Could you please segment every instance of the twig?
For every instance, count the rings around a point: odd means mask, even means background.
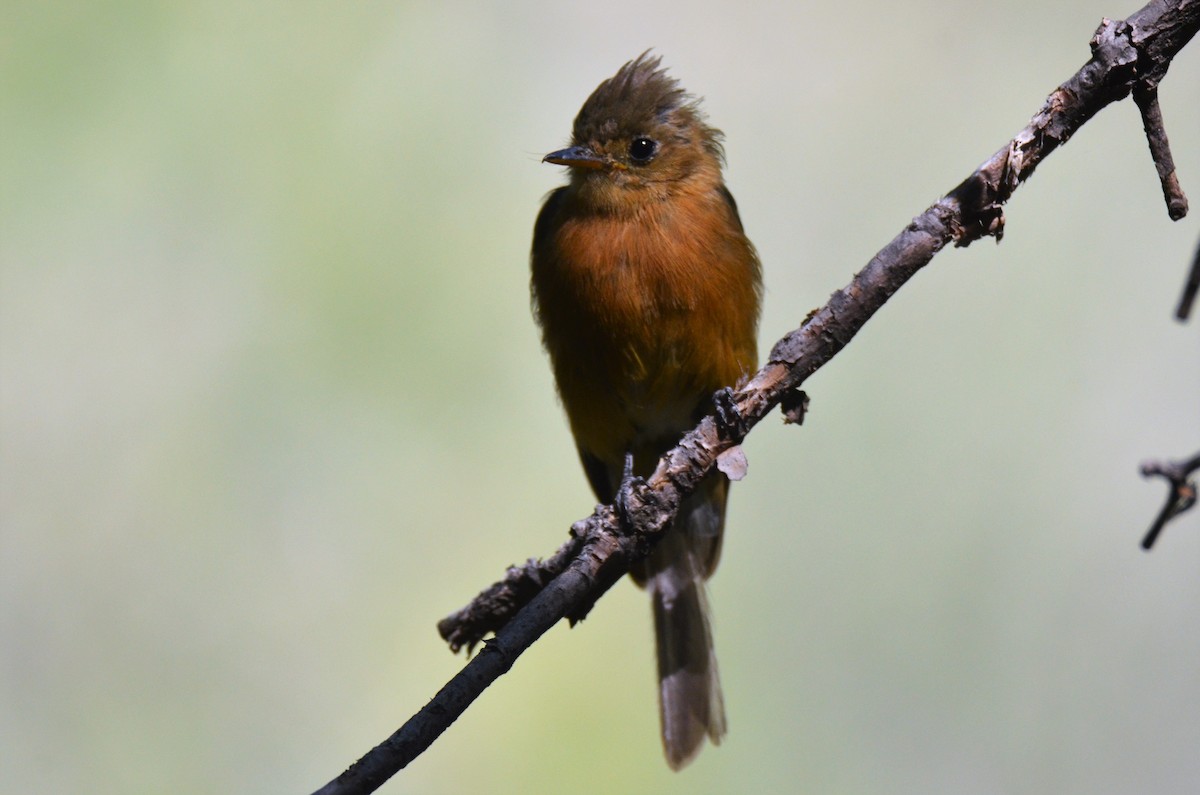
[[[586,600],[597,584],[589,573],[594,567],[589,563],[592,557],[614,560],[622,558],[628,540],[609,533],[606,537],[593,539],[560,575],[556,577],[486,644],[482,650],[415,715],[387,739],[369,752],[337,778],[318,790],[314,795],[356,795],[373,792],[388,779],[424,751],[482,692],[489,684],[508,671],[520,654],[563,617],[562,605]],[[612,508],[603,509],[611,519]]]
[[[1002,205],[1045,157],[1102,108],[1129,95],[1139,78],[1161,80],[1173,56],[1200,30],[1200,0],[1153,1],[1124,22],[1104,21],[1092,40],[1092,57],[1081,70],[1052,93],[1032,122],[966,180],[916,218],[820,309],[775,345],[764,368],[721,400],[724,418],[707,417],[662,458],[649,479],[634,479],[623,486],[622,511],[604,505],[572,527],[573,539],[544,564],[532,561],[483,593],[480,600],[439,624],[439,631],[457,647],[475,645],[489,630],[501,626],[494,639],[412,719],[321,791],[318,795],[345,795],[371,792],[430,745],[489,684],[509,669],[520,653],[564,616],[578,616],[623,574],[632,558],[647,551],[672,520],[680,502],[711,469],[719,455],[742,441],[742,437],[785,398],[795,420],[804,402],[797,392],[803,381],[842,350],[871,317],[909,279],[950,242],[962,247],[988,234],[999,238],[1004,227]],[[550,583],[533,597],[530,593],[543,578]],[[572,560],[566,552],[578,543],[579,554]],[[568,560],[569,564],[555,577],[556,569]]]
[[[1166,479],[1171,487],[1164,505],[1142,541],[1143,549],[1150,550],[1167,522],[1185,512],[1194,506],[1197,500],[1197,483],[1189,480],[1190,475],[1200,468],[1200,452],[1188,460],[1172,462],[1149,461],[1142,464],[1140,473],[1145,477],[1159,476]]]
[[[1158,97],[1157,85],[1143,82],[1134,89],[1133,98],[1141,113],[1143,124],[1150,150],[1160,181],[1169,216],[1173,220],[1179,220],[1187,215],[1188,203],[1179,182],[1165,129]]]
[[[962,247],[986,235],[1002,237],[1004,226],[1003,206],[1021,182],[1028,178],[1043,158],[1059,146],[1103,107],[1130,94],[1142,74],[1165,75],[1165,64],[1200,27],[1200,2],[1189,0],[1173,11],[1156,1],[1125,21],[1104,20],[1090,42],[1093,57],[1079,72],[1053,92],[1027,126],[949,194],[916,219],[820,310],[812,313],[801,327],[777,342],[766,365],[747,384],[734,392],[735,407],[748,421],[747,430],[781,400],[797,391],[804,379],[835,355],[881,305],[912,275],[950,241]],[[443,637],[465,646],[477,641],[510,614],[494,615],[481,608],[492,592],[519,592],[525,573],[518,569],[519,581],[499,581],[461,611],[439,623]],[[683,445],[667,454],[673,473],[699,463],[705,473],[711,461],[692,459]],[[713,447],[712,430],[703,424],[684,439],[685,443],[701,430],[714,459],[725,447]],[[1175,49],[1161,46],[1172,35],[1180,36]],[[504,601],[503,609],[520,609],[519,601]],[[554,571],[542,568],[537,576],[552,575]]]
[[[522,566],[510,566],[504,579],[494,584],[478,595],[463,609],[441,620],[438,624],[439,632],[454,653],[466,646],[469,654],[486,634],[498,631],[519,608],[527,603],[550,582],[564,571],[569,563],[579,555],[583,544],[582,538],[572,535],[553,556],[544,560],[531,558]]]
[[[1181,321],[1185,321],[1189,318],[1192,307],[1200,288],[1200,243],[1198,243],[1188,276],[1185,283],[1176,312],[1176,318]]]

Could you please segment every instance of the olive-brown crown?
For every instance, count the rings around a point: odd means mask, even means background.
[[[578,146],[592,146],[631,166],[646,165],[658,155],[660,148],[701,149],[719,163],[723,162],[722,133],[707,124],[697,98],[689,94],[661,66],[661,58],[647,51],[622,66],[614,76],[601,83],[585,102],[574,121],[572,142]]]

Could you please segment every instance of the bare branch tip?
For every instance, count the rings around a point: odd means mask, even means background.
[[[1152,79],[1146,79],[1138,84],[1133,91],[1133,98],[1140,112],[1147,140],[1160,182],[1169,216],[1174,222],[1186,216],[1188,209],[1188,203],[1179,181],[1164,124],[1156,81]]]
[[[780,402],[781,413],[785,424],[801,425],[807,413],[809,405],[809,397],[803,390],[793,389],[784,393]]]
[[[1200,243],[1198,243],[1188,276],[1185,283],[1175,315],[1178,320],[1185,321],[1189,319],[1194,302],[1200,289]]]
[[[1140,470],[1143,477],[1163,477],[1168,481],[1170,488],[1165,503],[1144,537],[1141,545],[1143,549],[1149,551],[1168,522],[1192,508],[1197,503],[1197,485],[1195,480],[1189,479],[1193,472],[1200,470],[1200,452],[1189,459],[1180,461],[1148,461],[1142,463]]]

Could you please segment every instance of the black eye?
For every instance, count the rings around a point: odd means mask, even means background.
[[[629,154],[631,159],[637,163],[642,164],[649,162],[657,152],[658,148],[657,142],[644,136],[640,136],[633,139],[629,147]]]

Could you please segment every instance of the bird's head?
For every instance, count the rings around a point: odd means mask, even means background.
[[[614,76],[602,82],[585,102],[574,121],[571,146],[546,155],[542,161],[570,167],[572,183],[584,199],[597,204],[623,206],[661,199],[680,191],[719,184],[723,156],[721,131],[707,125],[697,98],[690,95],[660,66],[661,58],[647,52],[622,66]]]

